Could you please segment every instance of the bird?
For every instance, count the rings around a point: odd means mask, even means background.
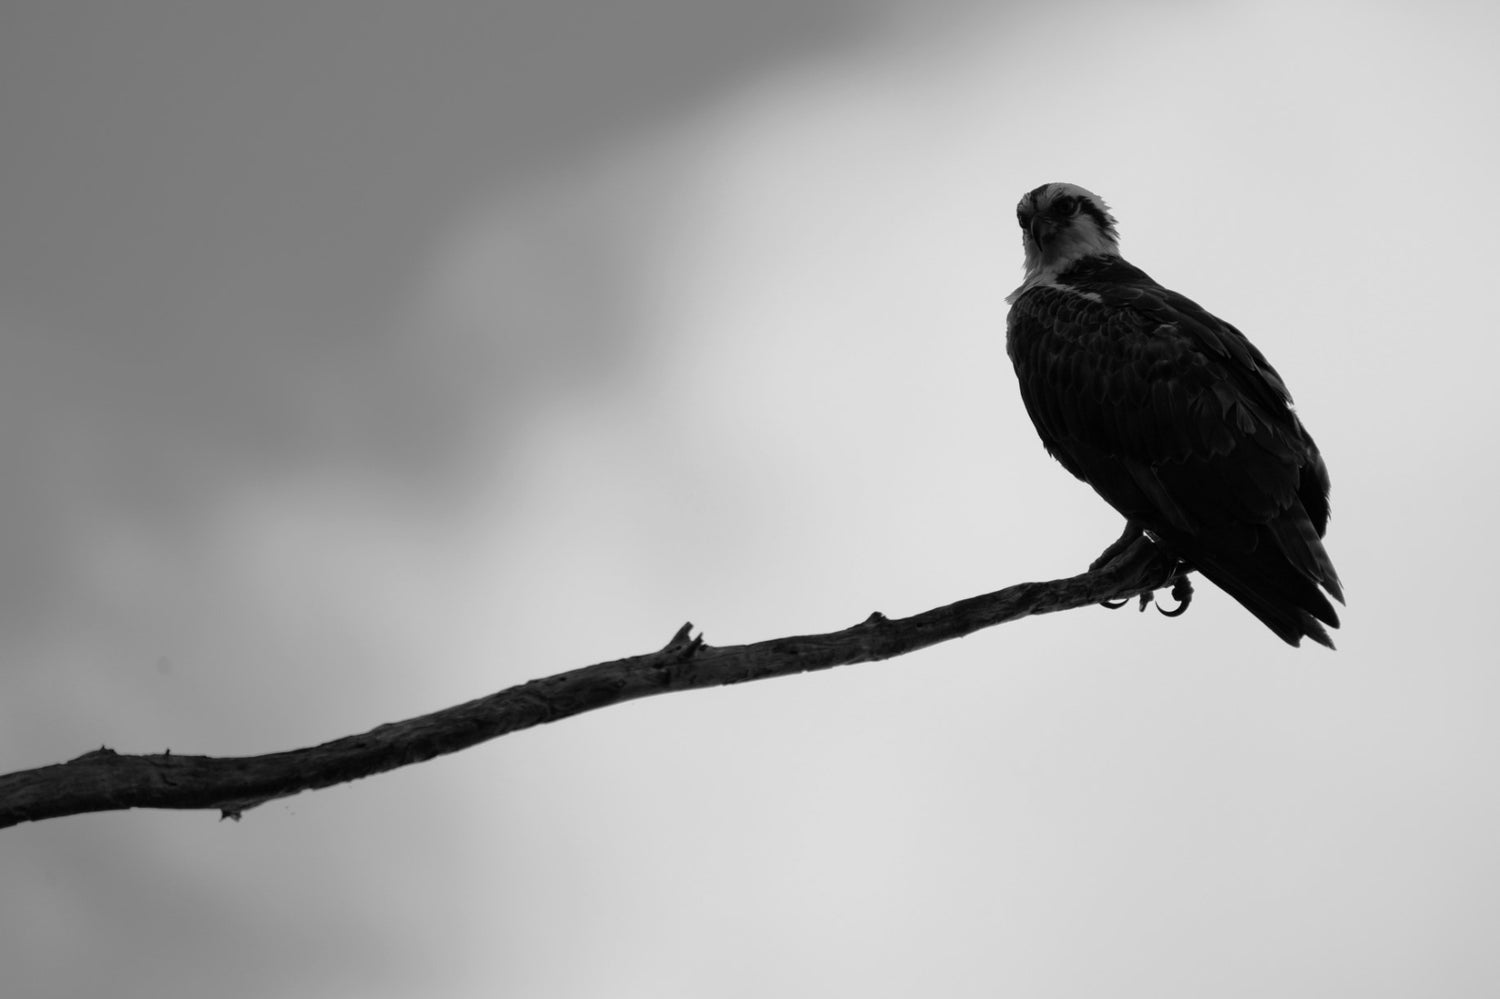
[[[1024,251],[1024,282],[1008,297],[1007,352],[1019,381],[1021,399],[1047,452],[1127,519],[1125,538],[1146,538],[1187,571],[1196,571],[1222,589],[1284,641],[1296,647],[1304,636],[1333,649],[1327,629],[1340,625],[1330,597],[1344,604],[1343,587],[1323,542],[1330,517],[1330,477],[1324,458],[1296,412],[1284,380],[1242,332],[1181,294],[1168,290],[1121,256],[1116,221],[1102,198],[1075,184],[1053,182],[1027,192],[1016,207]]]

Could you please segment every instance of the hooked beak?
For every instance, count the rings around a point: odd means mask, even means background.
[[[1039,248],[1044,246],[1056,232],[1058,228],[1056,221],[1041,211],[1032,217],[1028,229],[1031,239]]]

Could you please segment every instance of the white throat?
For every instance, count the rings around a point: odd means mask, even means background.
[[[1024,239],[1025,260],[1023,283],[1005,299],[1010,304],[1033,287],[1066,287],[1058,281],[1058,276],[1079,261],[1090,256],[1120,256],[1118,244],[1115,238],[1100,228],[1091,218],[1075,218],[1066,229],[1056,234],[1044,251],[1027,235]]]

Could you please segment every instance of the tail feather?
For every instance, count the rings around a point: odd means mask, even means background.
[[[1330,648],[1335,648],[1324,625],[1335,629],[1340,625],[1337,612],[1317,583],[1286,558],[1277,540],[1264,536],[1261,543],[1249,552],[1196,552],[1188,558],[1193,567],[1226,592],[1287,643],[1296,647],[1305,636]],[[1321,585],[1342,602],[1342,595],[1337,579],[1329,563],[1328,579]]]
[[[1225,574],[1221,567],[1199,570],[1249,611],[1285,642],[1294,646],[1300,645],[1301,639],[1307,637],[1331,649],[1336,647],[1317,616],[1278,594],[1269,594],[1257,589],[1237,576]],[[1338,627],[1336,620],[1329,623],[1331,627]]]
[[[1277,546],[1293,567],[1313,582],[1321,586],[1342,603],[1344,599],[1340,581],[1315,526],[1299,501],[1293,508],[1271,522],[1268,526]]]

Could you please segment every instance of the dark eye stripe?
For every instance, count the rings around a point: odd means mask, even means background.
[[[1104,212],[1095,203],[1085,201],[1082,207],[1083,211],[1096,221],[1100,228],[1107,231],[1110,227],[1110,223]]]

